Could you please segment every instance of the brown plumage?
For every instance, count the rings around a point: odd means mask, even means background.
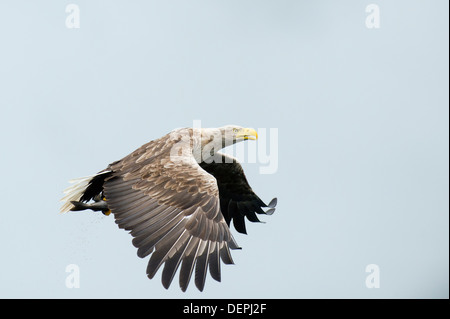
[[[221,148],[245,139],[256,139],[257,134],[254,130],[233,126],[227,126],[219,129],[178,129],[156,140],[149,142],[122,159],[111,164],[104,170],[93,176],[76,180],[74,185],[66,191],[62,211],[86,209],[86,205],[93,205],[92,210],[101,210],[94,207],[102,207],[103,212],[109,209],[112,213],[118,226],[130,232],[133,238],[133,244],[138,250],[138,256],[143,258],[151,254],[147,269],[147,276],[152,279],[163,264],[162,281],[164,288],[169,287],[178,269],[180,269],[179,284],[184,292],[187,288],[191,277],[195,270],[195,284],[199,290],[203,290],[208,269],[213,279],[221,281],[220,260],[226,264],[234,263],[229,250],[239,248],[229,229],[231,219],[237,231],[245,233],[244,215],[251,221],[259,221],[255,213],[273,214],[276,198],[269,204],[270,209],[264,212],[261,207],[268,207],[252,190],[247,181],[241,166],[235,159],[216,152]],[[107,207],[97,202],[100,197],[106,202]]]

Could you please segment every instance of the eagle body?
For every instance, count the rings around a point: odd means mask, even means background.
[[[242,167],[235,158],[218,152],[222,148],[243,140],[256,139],[257,135],[255,130],[230,125],[215,129],[185,128],[177,129],[162,137],[145,144],[120,160],[112,163],[105,169],[94,175],[72,181],[73,185],[66,190],[61,212],[89,209],[102,212],[106,215],[112,213],[119,227],[129,231],[133,238],[132,244],[137,248],[137,255],[142,258],[150,256],[147,268],[147,275],[151,280],[163,264],[162,283],[165,288],[169,287],[179,268],[179,285],[185,292],[195,269],[195,284],[201,292],[204,288],[207,272],[217,281],[221,280],[220,260],[225,264],[233,264],[230,250],[239,248],[230,231],[231,221],[238,232],[246,233],[245,218],[253,222],[259,221],[256,214],[273,214],[276,204],[276,197],[267,205],[254,193],[247,181]],[[270,208],[264,211],[264,207]]]

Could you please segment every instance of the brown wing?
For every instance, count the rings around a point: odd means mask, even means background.
[[[119,227],[131,231],[134,246],[138,248],[138,257],[144,257],[151,254],[147,269],[148,278],[152,278],[163,264],[162,282],[165,288],[169,287],[180,264],[180,287],[185,292],[195,267],[195,283],[199,290],[203,290],[208,268],[212,277],[220,282],[220,258],[226,264],[233,263],[229,250],[238,248],[221,213],[216,179],[199,167],[192,154],[190,140],[186,135],[169,135],[145,145],[120,161],[109,166],[113,174],[103,185],[107,203],[113,214]],[[174,149],[179,151],[174,156]]]

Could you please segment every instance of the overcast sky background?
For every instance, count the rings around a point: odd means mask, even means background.
[[[4,1],[0,2],[0,139],[1,145],[0,298],[449,298],[449,198],[448,1],[373,1],[380,7],[380,29],[368,29],[365,24],[368,1],[193,1]],[[145,275],[147,259],[138,259],[129,234],[117,227],[112,218],[90,212],[59,215],[60,199],[69,179],[94,174],[148,141],[160,137],[175,128],[191,126],[198,119],[204,128],[232,124],[269,130],[278,128],[278,143],[269,145],[269,152],[278,160],[275,174],[260,174],[261,161],[250,163],[241,157],[249,181],[255,191],[266,203],[276,195],[280,202],[274,215],[260,217],[266,224],[247,224],[248,236],[232,231],[243,250],[232,252],[236,265],[222,267],[222,283],[218,283],[208,275],[204,292],[198,292],[192,280],[186,294],[179,289],[177,275],[168,291],[161,286],[160,273],[151,281]],[[80,29],[67,29],[65,7],[72,2],[80,7]],[[366,265],[375,263],[380,269],[380,288],[366,288]],[[65,284],[68,264],[77,264],[80,270],[80,288],[68,289]],[[262,137],[256,145],[267,142]]]

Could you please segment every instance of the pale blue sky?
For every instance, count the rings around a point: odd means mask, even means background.
[[[0,6],[0,130],[2,179],[0,294],[2,298],[334,298],[449,298],[449,222],[448,1],[287,1],[65,1],[1,1]],[[113,218],[91,213],[59,215],[59,200],[70,179],[95,173],[143,144],[178,127],[191,126],[194,120],[201,120],[205,128],[233,124],[257,128],[278,128],[278,171],[274,174],[259,174],[259,163],[243,163],[249,182],[265,202],[277,195],[279,202],[276,214],[260,218],[267,223],[247,225],[248,236],[233,232],[243,250],[232,252],[236,266],[223,266],[221,284],[208,277],[203,294],[197,291],[192,281],[187,293],[182,293],[175,280],[168,291],[161,286],[159,273],[152,281],[145,274],[147,260],[138,259],[129,234],[117,228]],[[380,29],[367,29],[365,7],[372,2],[380,6]],[[80,7],[80,29],[67,29],[65,6],[73,2]],[[80,289],[67,289],[65,267],[71,263],[80,266]],[[368,289],[365,285],[367,264],[380,266],[380,289]]]

